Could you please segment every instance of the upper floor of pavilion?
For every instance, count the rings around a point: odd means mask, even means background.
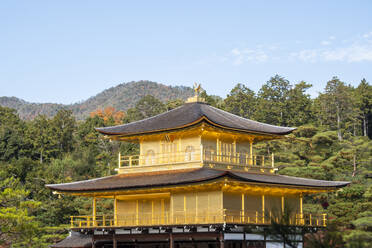
[[[263,123],[244,118],[222,110],[205,103],[203,99],[196,95],[183,105],[174,109],[152,117],[122,125],[106,127],[95,129],[109,139],[140,144],[140,153],[135,155],[119,154],[118,159],[118,173],[125,173],[196,168],[204,167],[272,173],[275,171],[274,154],[259,155],[253,153],[253,144],[262,141],[266,141],[281,138],[295,130],[295,128],[277,126]]]

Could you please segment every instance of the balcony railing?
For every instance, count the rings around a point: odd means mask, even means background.
[[[268,167],[274,167],[274,156],[273,152],[270,156],[260,155],[252,155],[248,153],[235,153],[229,152],[223,153],[219,153],[215,151],[207,149],[198,149],[200,150],[186,151],[167,153],[162,153],[142,155],[138,155],[122,156],[119,152],[118,160],[119,168],[133,167],[138,166],[147,166],[162,165],[184,163],[194,163],[198,162],[200,163],[219,164],[232,165],[245,166]]]
[[[166,212],[161,215],[154,215],[150,213],[141,213],[140,217],[135,214],[122,215],[80,216],[71,216],[71,228],[87,228],[110,227],[126,227],[163,226],[186,225],[220,224],[242,224],[265,225],[270,225],[272,221],[274,221],[288,225],[303,226],[312,226],[325,227],[327,223],[327,218],[326,214],[294,214],[288,218],[286,222],[281,222],[280,216],[276,217],[270,213],[265,215],[260,212],[222,210],[217,212],[209,212],[202,215],[198,215],[185,212],[177,212],[172,215],[168,212]]]

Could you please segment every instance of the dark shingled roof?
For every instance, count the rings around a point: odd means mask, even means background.
[[[238,116],[211,106],[205,103],[197,102],[193,103],[187,103],[177,108],[155,116],[138,121],[122,125],[108,127],[98,128],[95,130],[107,135],[131,135],[145,133],[157,132],[167,130],[173,130],[197,124],[203,121],[205,121],[212,125],[217,125],[226,128],[246,132],[254,132],[266,134],[283,135],[287,134],[296,129],[294,128],[276,126],[258,122],[240,117]]]
[[[200,168],[198,169],[194,169],[174,171],[154,172],[145,173],[123,174],[89,180],[75,182],[62,184],[50,184],[45,186],[51,189],[63,192],[85,192],[102,191],[119,190],[136,189],[148,187],[158,187],[165,186],[186,185],[192,183],[205,182],[224,177],[229,177],[241,181],[262,184],[273,184],[291,186],[300,186],[320,188],[336,188],[345,186],[349,184],[349,182],[337,181],[329,181],[309,179],[273,174],[259,174],[246,172],[228,171],[205,168]]]
[[[92,247],[92,236],[90,235],[84,235],[76,232],[72,232],[72,234],[56,244],[50,246],[50,247],[55,248],[77,248]]]

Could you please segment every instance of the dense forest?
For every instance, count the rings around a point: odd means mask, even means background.
[[[326,83],[323,91],[314,100],[305,92],[313,86],[305,81],[293,85],[283,77],[276,75],[263,84],[258,92],[251,91],[245,84],[238,84],[233,88],[225,99],[208,95],[205,91],[201,93],[209,104],[249,119],[276,125],[298,127],[296,131],[285,139],[255,144],[256,153],[275,153],[280,174],[317,179],[351,181],[350,185],[336,192],[307,196],[305,200],[304,210],[328,214],[331,224],[328,229],[319,236],[317,247],[371,247],[372,239],[372,141],[372,87],[364,78],[357,87],[353,87],[335,77]],[[94,127],[110,126],[146,118],[182,105],[185,97],[177,96],[165,100],[153,95],[144,95],[127,109],[120,109],[115,106],[97,108],[91,111],[90,116],[83,120],[79,120],[74,117],[72,110],[62,108],[52,117],[37,115],[33,120],[22,120],[14,109],[0,106],[0,246],[11,247],[45,247],[64,238],[68,233],[69,215],[88,214],[91,209],[91,203],[89,199],[58,195],[45,188],[45,184],[70,182],[115,174],[117,152],[128,154],[136,154],[139,148],[135,145],[126,143],[110,142],[104,139],[95,131]],[[111,208],[113,203],[109,201],[99,201],[98,210]]]

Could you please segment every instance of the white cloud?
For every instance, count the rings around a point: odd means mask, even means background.
[[[256,63],[256,64],[268,62],[281,62],[286,60],[295,61],[301,61],[309,63],[324,62],[334,62],[334,61],[351,63],[360,62],[372,62],[372,32],[364,33],[366,34],[350,37],[346,40],[338,39],[334,36],[330,36],[325,39],[316,47],[304,47],[307,42],[303,42],[298,40],[293,41],[292,44],[259,44],[252,48],[245,48],[238,47],[231,49],[228,55],[224,56],[226,59],[222,62],[229,62],[237,66],[246,63]],[[305,48],[297,50],[290,49],[295,44]]]
[[[313,63],[317,61],[319,55],[317,54],[319,53],[318,50],[314,49],[306,49],[308,50],[304,50],[297,52],[291,53],[290,57],[291,56],[293,58],[298,59],[302,61],[309,62]]]
[[[233,49],[232,49],[231,53],[234,55],[239,56],[241,54],[239,50],[240,49],[235,48]]]
[[[354,44],[348,47],[340,48],[339,48],[331,50],[325,51],[322,53],[322,57],[327,61],[340,61],[353,62],[372,61],[372,44],[364,44],[366,45],[358,44]]]
[[[321,42],[322,46],[328,46],[325,48],[305,49],[291,54],[291,57],[305,62],[313,63],[319,61],[332,61],[347,62],[351,63],[355,62],[372,61],[372,41],[368,38],[372,37],[372,32],[364,34],[361,38],[354,39],[353,41],[348,41],[342,42],[342,45],[337,47],[331,46],[332,42],[328,41],[334,39],[332,35],[329,39]]]
[[[258,46],[260,47],[256,49],[243,49],[235,48],[231,50],[231,54],[233,58],[233,64],[236,65],[240,65],[244,63],[244,62],[248,62],[259,63],[266,62],[269,58],[268,54],[262,48],[262,46]]]
[[[363,38],[367,38],[372,37],[372,31],[368,33],[365,33],[363,36]]]
[[[372,44],[368,45],[353,44],[353,45],[345,47],[325,49],[312,49],[302,50],[298,52],[292,53],[292,57],[296,58],[302,61],[307,62],[313,63],[319,61],[331,61],[348,62],[350,63],[355,62],[372,61]]]

